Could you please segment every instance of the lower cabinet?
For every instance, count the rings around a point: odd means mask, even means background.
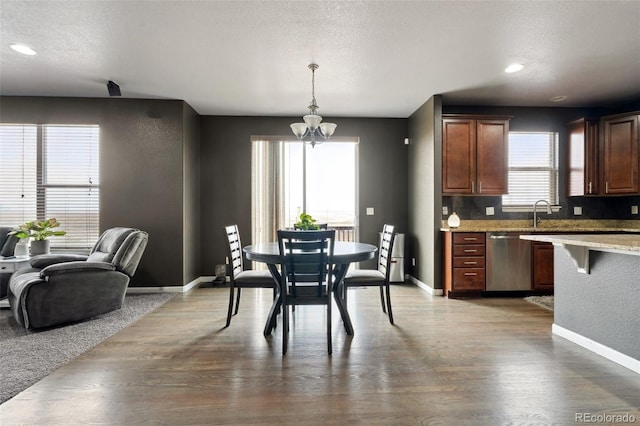
[[[478,296],[485,288],[485,233],[472,232],[445,232],[444,237],[444,295],[452,298],[459,297]]]
[[[486,290],[486,270],[487,256],[486,243],[486,232],[444,232],[444,268],[443,272],[444,282],[444,295],[451,298],[464,297],[480,297]],[[539,242],[532,242],[531,251],[531,271],[530,275],[531,281],[524,288],[520,285],[513,288],[503,288],[504,291],[552,292],[554,288],[554,247],[551,243]]]
[[[532,290],[537,291],[551,291],[554,287],[554,247],[551,243],[539,242],[533,242],[532,249]]]

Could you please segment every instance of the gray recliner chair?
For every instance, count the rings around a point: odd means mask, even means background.
[[[30,262],[32,267],[18,271],[12,275],[9,283],[8,298],[15,319],[26,328],[42,328],[91,318],[121,308],[130,279],[135,273],[148,241],[148,233],[136,229],[119,227],[106,230],[99,238],[89,255],[53,254],[35,256]]]

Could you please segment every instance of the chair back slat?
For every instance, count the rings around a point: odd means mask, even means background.
[[[378,263],[378,271],[384,274],[387,279],[390,272],[390,268],[392,257],[392,253],[394,241],[395,241],[394,226],[392,225],[385,224],[382,232],[379,250]]]
[[[238,229],[237,225],[230,225],[225,227],[225,231],[227,235],[228,243],[228,247],[229,265],[230,263],[232,277],[237,275],[244,270],[243,259],[242,246]]]

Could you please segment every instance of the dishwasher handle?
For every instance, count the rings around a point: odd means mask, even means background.
[[[515,240],[520,239],[519,236],[514,236],[496,235],[492,235],[491,234],[490,239],[494,239],[511,240]]]

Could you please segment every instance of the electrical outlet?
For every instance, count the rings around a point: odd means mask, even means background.
[[[444,215],[448,215],[448,208],[447,206],[443,206],[442,209],[442,214]]]
[[[374,209],[373,207],[370,207],[366,208],[366,215],[374,215]]]
[[[495,214],[495,212],[494,207],[486,207],[486,215],[491,216]]]
[[[632,206],[631,207],[631,214],[636,215],[639,213],[638,208],[638,206],[636,205]]]
[[[573,210],[573,214],[576,216],[578,216],[582,215],[582,207],[576,206],[574,206]]]
[[[415,268],[416,264],[416,259],[414,258],[412,258],[412,266],[414,266]]]

